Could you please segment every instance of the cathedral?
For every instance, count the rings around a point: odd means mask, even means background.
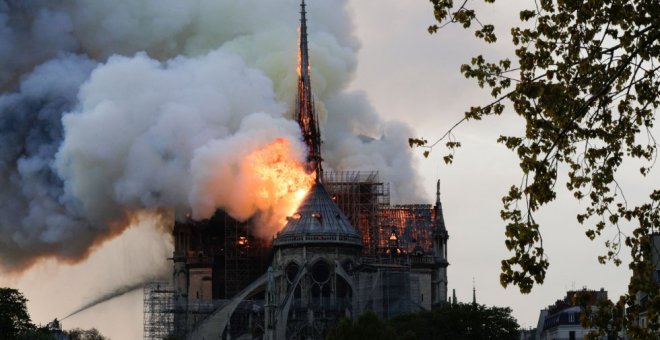
[[[300,127],[303,140],[308,148],[307,171],[316,173],[316,181],[294,214],[288,217],[285,226],[270,240],[259,239],[252,234],[258,223],[255,219],[237,221],[223,211],[218,211],[209,220],[197,221],[185,216],[177,219],[173,232],[175,244],[172,279],[170,283],[155,283],[145,288],[145,339],[161,339],[168,336],[192,339],[322,339],[341,318],[355,318],[368,309],[386,320],[400,314],[430,309],[447,301],[447,233],[440,198],[439,180],[435,205],[427,204],[390,205],[388,184],[379,180],[377,172],[342,171],[325,173],[322,168],[321,137],[311,84],[307,38],[306,6],[302,0],[300,13],[299,66],[298,88],[294,116]]]

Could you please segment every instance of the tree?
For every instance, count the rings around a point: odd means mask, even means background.
[[[20,340],[56,340],[56,339],[47,327],[35,327],[35,328],[23,332],[15,339]]]
[[[7,339],[16,339],[28,332],[32,331],[36,328],[32,323],[26,307],[27,299],[18,290],[10,288],[0,288],[0,333]]]
[[[368,339],[391,340],[396,340],[397,338],[392,328],[383,321],[378,318],[378,316],[371,311],[368,310],[360,315],[356,321],[354,322],[348,319],[342,319],[335,327],[331,329],[326,339],[329,340],[361,340]]]
[[[588,202],[588,207],[577,216],[578,223],[587,225],[586,236],[592,240],[602,236],[606,251],[597,260],[621,265],[620,252],[623,247],[629,249],[633,259],[628,265],[633,272],[628,291],[614,306],[618,311],[630,310],[621,321],[631,336],[653,338],[657,337],[660,306],[659,286],[653,280],[651,235],[660,231],[660,187],[654,188],[645,202],[630,205],[617,179],[618,172],[624,162],[634,165],[641,161],[640,176],[647,176],[652,169],[658,153],[656,140],[652,133],[656,111],[660,103],[660,3],[656,0],[536,0],[519,13],[520,22],[511,29],[515,60],[488,61],[480,54],[459,69],[464,76],[475,80],[479,86],[489,88],[494,101],[484,105],[471,107],[460,121],[435,143],[413,138],[409,144],[426,148],[425,157],[438,142],[444,141],[450,153],[443,158],[448,163],[452,162],[455,149],[461,146],[452,133],[456,126],[464,122],[501,114],[510,108],[525,122],[525,131],[513,136],[502,136],[497,140],[518,155],[523,176],[520,184],[513,185],[503,199],[502,219],[506,222],[506,247],[513,254],[502,262],[501,282],[503,286],[516,285],[525,294],[536,284],[543,283],[549,263],[534,213],[555,199],[559,173],[565,172],[568,178],[564,184],[577,200]],[[428,28],[430,34],[438,33],[445,25],[458,24],[468,29],[476,25],[475,36],[487,43],[495,43],[497,39],[493,25],[483,24],[468,1],[431,0],[437,22]],[[651,324],[643,330],[635,325],[640,311],[634,298],[639,291],[648,294],[648,301],[643,308]],[[616,231],[616,238],[605,238],[610,230]],[[483,0],[490,4],[496,0]]]
[[[361,315],[355,323],[345,319],[331,330],[328,340],[341,339],[349,339],[360,340],[364,339],[399,340],[417,340],[432,339],[445,340],[491,339],[514,340],[519,338],[519,326],[516,320],[512,317],[510,308],[492,307],[487,307],[483,305],[458,303],[453,305],[447,304],[431,311],[423,311],[402,315],[388,321],[381,321],[373,312],[368,311]]]
[[[97,329],[93,328],[88,330],[84,330],[79,328],[76,328],[71,330],[65,331],[64,334],[71,340],[108,340],[108,338],[104,337]]]
[[[20,291],[10,288],[0,288],[0,339],[5,340],[47,340],[54,339],[50,329],[51,325],[38,327],[32,323],[26,306],[27,300]],[[107,340],[109,339],[100,334],[100,332],[94,328],[87,330],[75,329],[63,332],[70,340]],[[59,330],[59,323],[57,327]]]
[[[390,321],[391,325],[402,338],[413,340],[418,339],[491,339],[514,340],[519,338],[519,326],[515,318],[511,317],[511,309],[507,307],[488,307],[478,304],[456,303],[458,304],[445,304],[437,309],[399,316]]]

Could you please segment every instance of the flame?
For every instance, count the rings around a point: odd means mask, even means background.
[[[258,184],[255,195],[257,206],[270,207],[262,218],[264,226],[262,236],[272,236],[284,226],[287,216],[291,216],[297,209],[315,181],[315,173],[306,173],[304,164],[295,157],[290,142],[283,138],[278,138],[272,143],[254,151],[246,158],[243,169],[252,173]]]
[[[237,242],[238,245],[241,246],[247,246],[249,241],[248,241],[247,237],[243,236],[240,236]]]
[[[301,77],[302,75],[302,65],[301,67],[302,59],[302,53],[300,49],[298,49],[297,58],[297,63],[296,70],[298,77]]]

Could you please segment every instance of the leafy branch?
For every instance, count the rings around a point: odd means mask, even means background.
[[[519,12],[520,26],[511,28],[515,59],[513,63],[508,59],[488,63],[480,54],[461,67],[461,73],[483,88],[489,88],[493,101],[484,106],[473,107],[436,141],[430,144],[423,138],[410,138],[411,147],[423,147],[426,158],[434,148],[444,140],[449,153],[444,159],[446,163],[452,163],[455,149],[460,146],[453,132],[467,121],[513,112],[525,122],[525,131],[519,136],[500,136],[497,140],[518,155],[523,179],[504,196],[501,216],[506,224],[506,246],[513,256],[502,261],[501,283],[517,285],[524,294],[544,281],[549,262],[534,213],[556,199],[558,173],[567,169],[568,178],[565,185],[577,200],[588,200],[589,204],[576,218],[580,224],[593,223],[584,233],[592,241],[611,229],[615,234],[604,241],[606,253],[598,258],[599,262],[621,264],[620,251],[625,245],[630,251],[632,260],[628,265],[633,272],[628,292],[610,310],[626,305],[630,312],[621,321],[628,331],[640,338],[657,336],[660,293],[652,275],[657,265],[653,260],[656,233],[660,232],[660,189],[653,190],[645,203],[631,206],[615,176],[623,163],[631,159],[639,159],[647,163],[639,170],[642,177],[647,176],[657,161],[658,145],[652,132],[660,99],[660,3],[651,0],[571,1],[538,0],[533,2],[534,8]],[[430,26],[428,32],[435,34],[448,25],[457,24],[468,30],[474,21],[479,26],[473,34],[487,43],[496,43],[494,27],[481,22],[467,0],[455,6],[452,0],[431,0],[437,23]],[[648,313],[650,325],[643,329],[635,326],[641,312]],[[646,297],[644,305],[637,302],[639,293]]]

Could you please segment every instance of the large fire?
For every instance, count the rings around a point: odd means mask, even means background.
[[[286,221],[286,217],[292,215],[299,206],[305,196],[315,181],[315,174],[306,172],[303,164],[295,158],[289,141],[279,137],[272,143],[254,151],[245,160],[244,169],[251,173],[259,183],[255,197],[259,201],[257,206],[270,206],[271,210],[262,215],[264,227],[260,230],[261,236],[272,236],[283,227]]]

